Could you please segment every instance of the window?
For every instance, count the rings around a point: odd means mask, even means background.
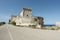
[[[28,15],[27,14],[27,16],[28,16]]]
[[[36,17],[35,19],[34,17],[34,21],[37,21]]]

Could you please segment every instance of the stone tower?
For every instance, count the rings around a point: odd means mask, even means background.
[[[16,25],[29,25],[33,23],[31,23],[32,19],[32,9],[30,8],[23,8],[22,10],[17,17],[15,23],[16,21]]]
[[[21,17],[32,17],[32,9],[30,8],[23,8],[23,9],[19,15]]]
[[[32,9],[28,8],[23,8],[23,12],[24,10],[23,15],[25,17],[32,17]]]

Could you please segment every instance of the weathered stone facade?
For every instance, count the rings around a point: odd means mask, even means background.
[[[11,23],[15,21],[17,16],[12,15],[10,19],[9,18],[9,23]]]
[[[43,17],[33,16],[32,15],[32,9],[30,8],[23,8],[21,12],[20,12],[18,16],[12,16],[10,20],[11,23],[12,21],[16,22],[16,25],[26,25],[24,26],[34,25],[39,26],[40,25],[39,29],[40,27],[41,29],[41,25],[42,27],[44,22],[43,19]],[[38,27],[37,26],[37,28],[38,28]]]

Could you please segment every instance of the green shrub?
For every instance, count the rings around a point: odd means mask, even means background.
[[[16,25],[16,22],[13,22],[10,24],[15,25]]]
[[[5,22],[2,22],[2,24],[5,24]]]
[[[51,28],[51,30],[57,30],[55,28]]]
[[[32,25],[33,28],[36,28],[36,25]]]
[[[0,25],[1,27],[1,22]]]
[[[29,25],[30,28],[32,25]]]
[[[0,22],[0,26],[6,24],[5,22]]]
[[[29,27],[36,28],[36,25],[29,25]]]

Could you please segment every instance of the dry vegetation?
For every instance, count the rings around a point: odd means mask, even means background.
[[[48,30],[56,30],[60,29],[59,27],[55,26],[45,26],[47,27],[43,27],[43,29]]]

